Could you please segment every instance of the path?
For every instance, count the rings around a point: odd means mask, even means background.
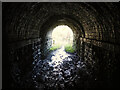
[[[86,67],[85,65],[76,54],[69,54],[64,51],[64,47],[63,47],[59,49],[55,51],[54,51],[49,55],[48,56],[45,60],[40,60],[36,65],[33,70],[34,71],[33,78],[32,78],[35,83],[36,83],[35,86],[37,88],[47,88],[44,90],[49,89],[55,90],[60,89],[64,89],[70,87],[76,87],[74,86],[81,83],[77,80],[80,80],[81,76],[80,75],[81,71],[85,73],[86,73]]]

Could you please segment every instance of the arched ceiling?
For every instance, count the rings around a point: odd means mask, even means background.
[[[82,28],[85,36],[82,37],[86,38],[91,39],[102,41],[120,44],[120,38],[119,34],[120,34],[119,28],[120,30],[119,11],[119,5],[116,3],[11,3],[7,4],[7,3],[3,5],[3,28],[7,34],[9,43],[10,42],[13,42],[21,40],[29,39],[34,38],[39,38],[40,35],[39,35],[42,31],[42,26],[47,22],[51,24],[53,21],[59,19],[60,17],[64,19],[62,20],[66,20],[66,18],[64,17],[70,18],[72,23],[72,20],[75,21],[80,24]],[[51,21],[48,20],[50,19]]]

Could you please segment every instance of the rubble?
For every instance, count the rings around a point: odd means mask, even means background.
[[[36,83],[40,83],[35,85],[39,85],[34,87],[40,87],[41,84],[41,81],[41,80],[43,81],[45,86],[47,86],[45,87],[51,89],[53,88],[58,89],[58,87],[61,89],[63,89],[67,87],[67,86],[74,87],[74,83],[78,83],[79,80],[76,80],[81,77],[78,75],[76,74],[78,74],[80,70],[84,69],[87,66],[78,58],[80,57],[75,54],[69,54],[64,51],[65,50],[61,51],[60,49],[56,51],[55,51],[50,54],[52,56],[47,56],[52,58],[48,58],[44,60],[39,60],[37,64],[35,66],[33,70],[36,70],[33,72],[36,72],[36,76],[35,73],[33,77],[34,79],[35,80],[40,81]],[[40,80],[37,80],[37,79],[41,78]],[[86,72],[83,73],[86,74]]]

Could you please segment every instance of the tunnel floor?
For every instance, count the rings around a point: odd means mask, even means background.
[[[32,80],[30,79],[26,80],[27,84],[32,82],[32,86],[36,88],[39,88],[47,90],[59,90],[63,89],[66,90],[70,89],[81,88],[85,86],[84,83],[85,85],[84,81],[87,81],[89,77],[89,72],[87,70],[85,63],[83,62],[82,61],[76,53],[72,53],[72,54],[65,52],[64,47],[61,47],[61,48],[57,50],[50,53],[45,60],[39,60],[39,62],[37,62],[37,63],[34,67],[31,75],[32,79]]]

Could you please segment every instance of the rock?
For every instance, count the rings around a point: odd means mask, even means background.
[[[66,83],[69,87],[73,87],[74,86],[73,82],[77,83],[78,82],[80,81],[76,79],[79,79],[77,74],[78,74],[82,74],[83,76],[86,76],[84,75],[82,73],[83,73],[83,69],[84,71],[86,66],[83,62],[80,61],[78,56],[69,54],[65,56],[61,54],[60,55],[56,53],[54,53],[54,56],[52,56],[44,60],[39,60],[37,64],[35,65],[34,70],[35,73],[33,75],[34,80],[38,81],[39,82],[44,82],[45,86],[46,86],[50,89],[57,88],[58,88],[58,84],[60,88],[63,89],[67,86],[65,86]],[[41,87],[42,89],[44,86],[43,84],[43,86],[37,85],[37,88]],[[82,72],[80,73],[80,70]],[[37,74],[37,78],[36,76]]]

